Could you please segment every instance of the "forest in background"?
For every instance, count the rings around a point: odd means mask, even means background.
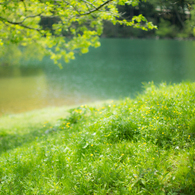
[[[123,38],[176,38],[180,39],[193,38],[195,33],[193,31],[195,14],[194,7],[194,0],[189,1],[187,0],[162,0],[158,1],[156,0],[152,0],[147,2],[141,1],[138,6],[134,7],[131,5],[119,6],[119,10],[123,15],[124,19],[131,19],[133,16],[141,14],[154,24],[158,26],[157,31],[156,29],[148,31],[144,31],[140,29],[129,26],[119,25],[120,24],[114,25],[110,22],[105,21],[104,25],[104,29],[102,37]]]

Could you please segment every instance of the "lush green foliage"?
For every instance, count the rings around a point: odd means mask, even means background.
[[[67,1],[47,0],[27,0],[23,1],[19,0],[10,1],[0,0],[0,37],[1,52],[2,50],[3,43],[7,44],[11,43],[20,44],[24,46],[33,44],[45,54],[49,54],[56,64],[62,57],[67,63],[70,59],[74,59],[74,53],[77,51],[84,53],[88,52],[89,46],[98,47],[100,44],[98,40],[99,35],[101,35],[103,26],[103,21],[110,21],[114,24],[132,26],[146,30],[155,28],[151,22],[147,22],[146,18],[141,15],[133,17],[130,21],[123,19],[118,10],[117,5],[121,5],[130,4],[134,6],[138,5],[139,0],[135,0],[129,1],[125,0],[106,0],[108,1],[100,0],[96,1],[90,0],[84,0],[80,1],[76,0]],[[55,47],[55,51],[51,49]]]
[[[127,99],[107,104],[98,108],[87,106],[82,106],[70,110],[70,115],[66,118],[60,119],[58,123],[51,126],[51,122],[44,122],[40,128],[29,125],[32,129],[30,133],[19,131],[18,135],[14,134],[15,128],[6,129],[0,131],[1,154],[0,159],[0,193],[3,194],[145,194],[167,194],[171,195],[182,194],[190,195],[195,193],[195,117],[195,83],[184,83],[171,86],[162,83],[158,88],[152,84],[148,84],[144,93],[139,95],[135,100]],[[20,144],[15,143],[17,139],[20,139]]]
[[[168,0],[170,1],[164,0],[160,1],[152,0],[152,3],[156,6],[161,10],[161,13],[164,12],[163,17],[161,17],[160,25],[159,26],[159,30],[157,31],[157,35],[161,37],[169,37],[173,38],[174,37],[183,38],[192,37],[194,35],[194,15],[195,1],[193,0],[184,0],[180,1],[174,0]]]
[[[138,6],[134,7],[130,5],[122,6],[119,7],[120,12],[126,13],[123,16],[126,18],[131,18],[132,16],[142,14],[150,21],[154,24],[158,26],[158,30],[148,31],[144,31],[127,26],[118,26],[120,25],[113,26],[110,22],[106,22],[104,29],[103,36],[106,37],[137,37],[142,38],[151,37],[155,37],[157,36],[161,38],[165,37],[172,38],[190,38],[194,37],[194,33],[195,9],[195,1],[193,0],[153,0],[140,2]]]

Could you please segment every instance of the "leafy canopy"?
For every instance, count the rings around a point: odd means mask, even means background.
[[[51,56],[56,64],[60,65],[59,61],[62,57],[67,63],[71,59],[75,59],[75,52],[87,53],[90,46],[95,47],[100,46],[99,37],[101,35],[103,28],[103,21],[109,21],[115,24],[119,23],[121,25],[131,26],[145,30],[156,28],[152,23],[147,21],[147,20],[143,15],[135,16],[129,20],[123,19],[123,13],[119,13],[117,6],[126,4],[134,6],[137,6],[140,0],[0,0],[0,48],[11,43],[24,46],[32,44],[35,44],[37,48],[41,48],[41,51]]]

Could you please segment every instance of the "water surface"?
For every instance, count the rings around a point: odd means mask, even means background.
[[[101,39],[101,47],[95,49],[91,48],[89,53],[82,56],[78,55],[75,60],[63,65],[65,67],[61,70],[45,57],[42,62],[35,61],[31,61],[26,64],[21,62],[21,66],[0,66],[0,115],[4,114],[17,113],[30,110],[37,109],[49,106],[74,105],[83,103],[87,103],[98,100],[113,99],[118,99],[129,96],[133,97],[138,92],[143,90],[143,83],[153,81],[157,84],[161,82],[174,83],[178,83],[182,81],[195,81],[195,44],[191,41],[161,40],[141,40],[119,39]]]

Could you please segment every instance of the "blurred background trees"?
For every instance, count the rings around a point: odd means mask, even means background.
[[[166,38],[177,38],[181,39],[194,37],[195,15],[194,7],[195,7],[195,0],[151,0],[149,1],[140,1],[138,5],[134,7],[130,5],[119,6],[119,11],[123,13],[123,17],[130,20],[133,16],[141,14],[154,24],[158,26],[157,30],[155,29],[151,31],[141,31],[143,30],[121,25],[113,25],[109,22],[105,22],[104,27],[103,37],[119,37],[146,38],[150,38],[154,37],[161,38],[165,37]]]

